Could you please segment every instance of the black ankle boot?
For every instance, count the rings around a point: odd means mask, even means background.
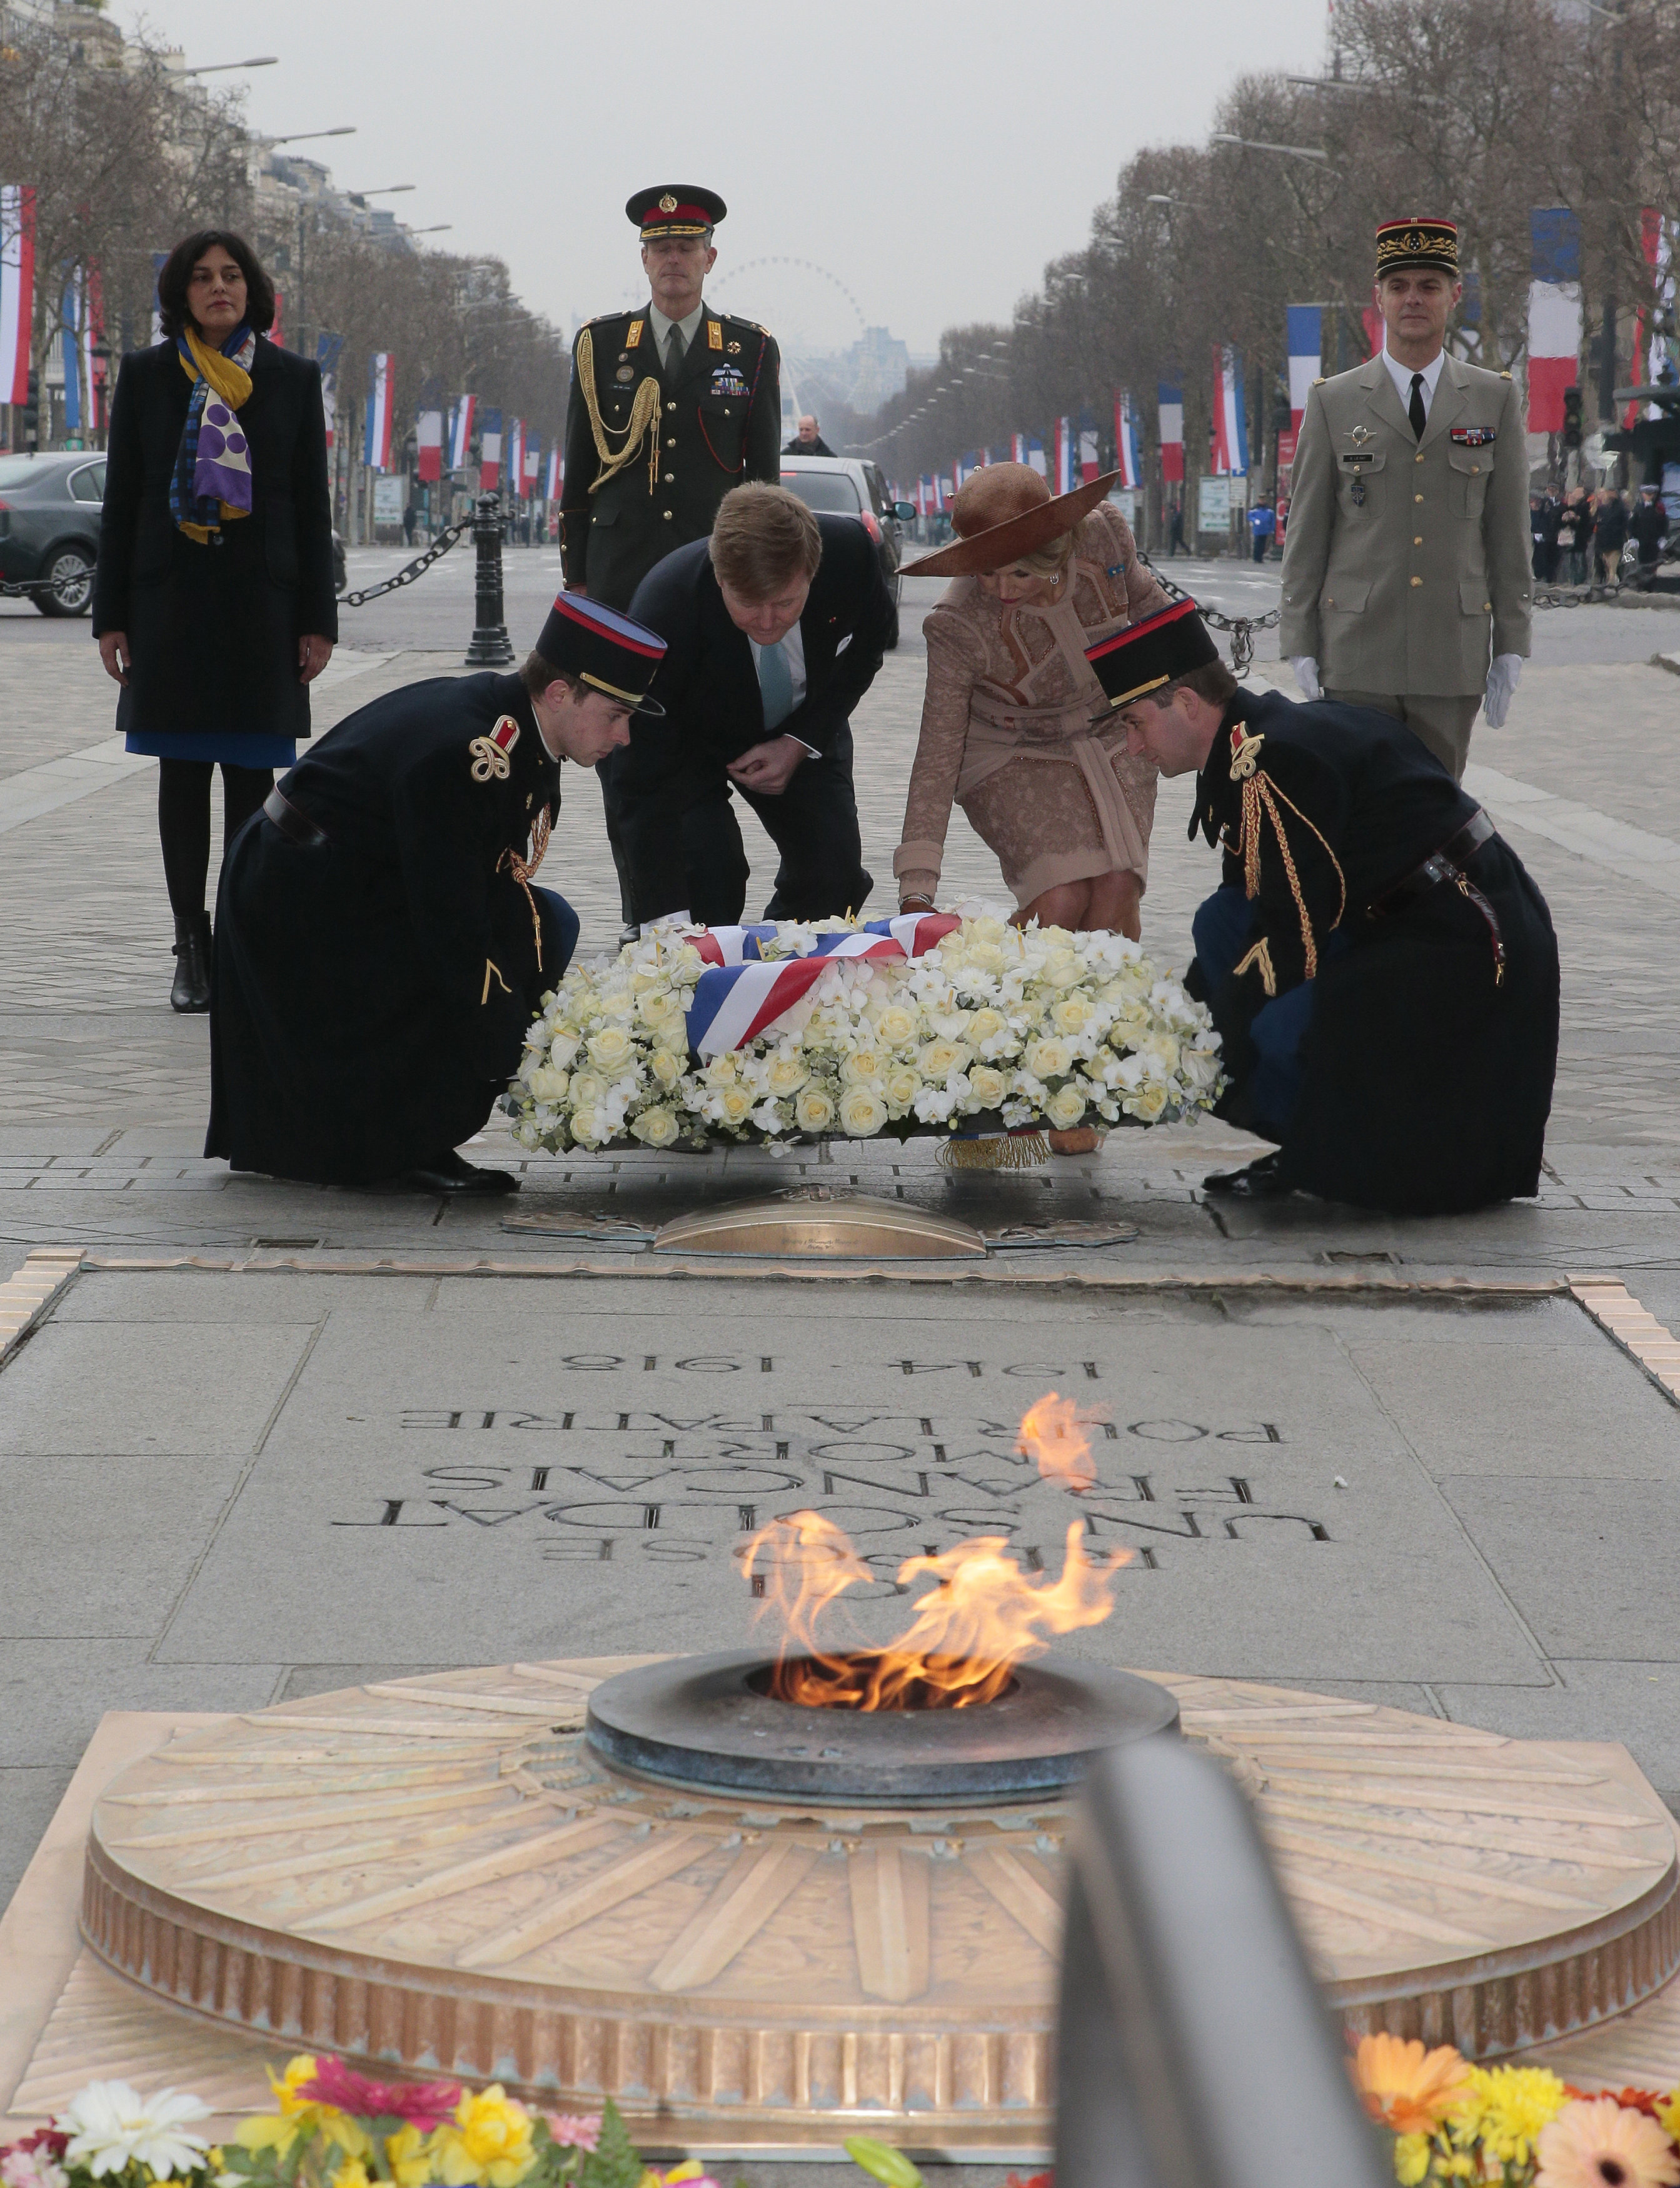
[[[211,997],[210,967],[211,922],[207,911],[184,917],[177,916],[175,922],[176,939],[172,951],[178,963],[170,995],[171,1007],[178,1013],[204,1013],[209,1011]]]

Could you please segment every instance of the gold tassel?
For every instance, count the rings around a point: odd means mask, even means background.
[[[946,1169],[1022,1170],[1033,1168],[1047,1159],[1051,1150],[1047,1137],[1040,1132],[949,1139],[940,1142],[935,1154],[938,1165]]]

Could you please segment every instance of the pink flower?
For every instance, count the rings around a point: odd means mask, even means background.
[[[543,2114],[555,2145],[575,2147],[591,2153],[595,2151],[603,2123],[601,2116],[572,2116],[558,2113]]]
[[[68,2188],[68,2176],[48,2147],[17,2144],[0,2153],[0,2183],[6,2188]]]
[[[319,2063],[313,2078],[300,2086],[298,2095],[358,2117],[394,2117],[411,2123],[424,2134],[453,2116],[461,2096],[460,2084],[446,2082],[426,2084],[382,2084],[360,2075],[336,2059],[329,2058]]]
[[[1673,2188],[1680,2180],[1680,2166],[1668,2136],[1656,2123],[1640,2112],[1622,2107],[1613,2097],[1570,2101],[1539,2133],[1536,2144],[1536,2188]]]

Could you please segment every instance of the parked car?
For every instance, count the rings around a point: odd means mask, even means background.
[[[851,459],[783,455],[780,482],[817,512],[855,516],[876,544],[882,575],[894,604],[894,615],[887,645],[889,650],[899,643],[899,604],[901,593],[899,523],[915,516],[913,505],[889,500],[879,465]]]
[[[94,451],[55,454],[0,455],[0,590],[15,596],[25,585],[38,611],[49,617],[74,617],[87,613],[91,603],[105,476],[105,456]]]

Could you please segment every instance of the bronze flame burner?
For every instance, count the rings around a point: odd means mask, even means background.
[[[1078,1781],[1093,1755],[1117,1744],[1178,1728],[1178,1703],[1162,1686],[1114,1669],[1054,1652],[1015,1667],[1010,1687],[994,1701],[967,1706],[862,1711],[848,1708],[815,1708],[775,1699],[767,1690],[775,1660],[758,1651],[733,1651],[674,1659],[619,1674],[598,1686],[589,1699],[587,1743],[611,1768],[700,1790],[875,1807],[932,1807],[956,1801],[1007,1803],[1058,1792]]]

